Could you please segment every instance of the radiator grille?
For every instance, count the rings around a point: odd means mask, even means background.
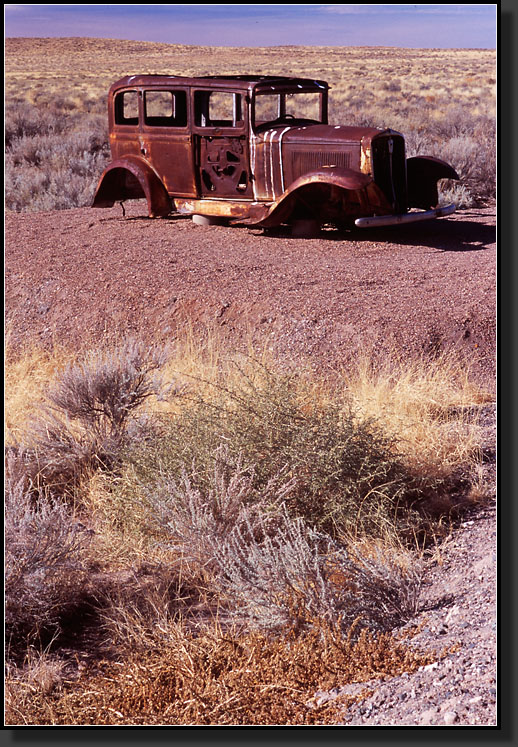
[[[316,151],[312,152],[294,153],[292,157],[292,172],[294,180],[307,173],[315,170],[322,166],[336,166],[350,168],[351,160],[351,153],[342,151],[333,152],[327,151]]]

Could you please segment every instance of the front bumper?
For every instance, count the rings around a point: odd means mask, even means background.
[[[362,228],[405,224],[446,216],[455,212],[456,206],[452,204],[437,208],[425,211],[419,211],[396,215],[362,217],[355,220],[355,225]]]

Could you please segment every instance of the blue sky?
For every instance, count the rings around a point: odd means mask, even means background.
[[[418,5],[404,4],[381,5],[245,4],[176,4],[172,5],[4,5],[6,37],[98,37],[186,44],[230,46],[324,45],[339,46],[391,46],[437,48],[496,48],[497,4]]]

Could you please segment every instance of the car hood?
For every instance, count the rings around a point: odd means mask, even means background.
[[[271,139],[273,132],[282,132],[282,139],[283,143],[289,143],[308,142],[326,144],[351,143],[360,143],[365,140],[371,140],[373,136],[384,131],[375,128],[338,125],[299,125],[291,126],[287,124],[278,125],[261,133],[260,137],[265,140]]]

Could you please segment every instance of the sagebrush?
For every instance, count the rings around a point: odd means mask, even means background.
[[[179,350],[132,341],[74,358],[69,364],[58,350],[59,365],[44,358],[48,385],[37,379],[35,407],[19,406],[18,390],[25,388],[8,372],[13,392],[6,489],[7,722],[13,724],[333,724],[334,706],[314,707],[311,696],[317,689],[405,671],[429,661],[429,654],[413,651],[392,632],[417,611],[424,565],[415,550],[445,525],[470,486],[458,479],[460,464],[465,472],[477,443],[475,423],[463,414],[485,400],[448,362],[436,358],[434,375],[421,361],[384,370],[363,363],[353,375],[325,384],[304,373],[289,374],[251,356],[224,356],[208,346],[208,360],[184,361]],[[441,461],[430,455],[457,420],[456,438],[467,442]],[[87,647],[91,665],[78,669],[70,657],[70,640]],[[34,377],[36,356],[29,350],[31,365],[7,358],[18,377]],[[414,435],[420,447],[409,448]]]
[[[40,642],[45,638],[50,639],[62,632],[62,621],[64,616],[73,614],[85,601],[85,583],[88,576],[85,560],[85,550],[89,537],[63,503],[40,497],[40,501],[35,505],[31,493],[25,488],[23,479],[16,478],[13,469],[6,482],[5,499],[5,620],[6,640],[10,656],[18,657],[27,649],[27,642]]]

